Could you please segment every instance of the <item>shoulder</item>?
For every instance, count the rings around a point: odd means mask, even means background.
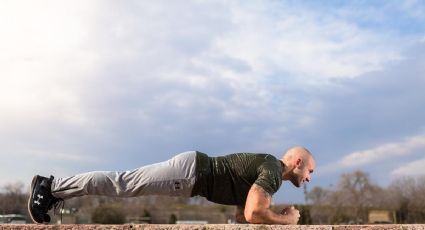
[[[280,187],[282,182],[282,166],[279,159],[278,161],[274,156],[270,155],[268,155],[266,160],[258,167],[258,177],[255,183],[261,187],[270,194],[272,194],[276,192]]]
[[[266,162],[267,161],[277,161],[278,159],[273,155],[268,153],[250,152],[243,152],[239,153],[234,153],[227,156],[233,155],[232,156],[246,157],[249,158],[260,159]]]
[[[265,169],[269,170],[273,170],[282,171],[282,165],[280,160],[279,160],[274,156],[270,154],[261,154],[261,156],[265,159],[259,168],[261,170]]]

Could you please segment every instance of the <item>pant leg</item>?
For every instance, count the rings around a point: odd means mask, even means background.
[[[52,192],[55,197],[64,199],[68,199],[74,197],[86,195],[101,195],[115,197],[130,197],[148,195],[190,196],[195,182],[196,155],[196,151],[188,151],[180,154],[166,161],[141,167],[131,171],[120,172],[102,171],[97,171],[80,174],[74,176],[63,178],[55,178],[52,183]]]

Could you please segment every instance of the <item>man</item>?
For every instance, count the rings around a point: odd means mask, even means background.
[[[203,153],[196,151],[184,152],[167,161],[138,168],[132,171],[118,172],[90,172],[64,178],[60,178],[35,176],[32,181],[30,197],[28,203],[29,212],[34,222],[39,223],[51,222],[47,211],[57,206],[59,202],[74,197],[86,195],[101,195],[117,197],[129,197],[147,195],[190,196],[202,196],[213,202],[228,205],[237,205],[236,220],[240,222],[246,222],[256,224],[297,224],[300,216],[298,210],[293,207],[286,208],[280,213],[273,212],[270,208],[272,196],[279,188],[284,180],[290,180],[295,187],[300,187],[302,183],[310,181],[312,173],[315,167],[315,161],[309,151],[303,147],[291,147],[280,160],[269,154],[238,153],[217,157],[210,157]]]

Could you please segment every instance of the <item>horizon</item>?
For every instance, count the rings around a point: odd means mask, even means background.
[[[184,1],[162,2],[140,1],[111,2],[95,1],[36,1],[0,1],[0,141],[0,186],[17,180],[29,185],[33,175],[64,177],[95,170],[123,171],[166,160],[183,151],[196,150],[215,156],[237,152],[266,152],[278,157],[291,146],[304,146],[312,152],[317,164],[308,188],[316,186],[327,187],[336,182],[340,174],[360,170],[368,172],[373,181],[384,187],[397,177],[425,175],[425,120],[425,2],[421,1],[271,1]],[[303,202],[303,191],[285,182],[274,198],[275,202]]]

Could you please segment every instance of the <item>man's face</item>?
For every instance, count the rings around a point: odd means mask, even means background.
[[[291,182],[297,187],[301,187],[301,185],[305,182],[309,182],[311,179],[311,174],[313,173],[315,166],[315,164],[314,159],[311,158],[305,162],[301,161],[299,165],[293,170],[292,176],[290,179]]]

